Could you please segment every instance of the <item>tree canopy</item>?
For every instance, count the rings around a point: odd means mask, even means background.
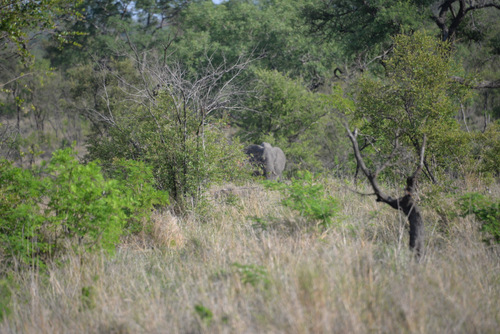
[[[305,168],[316,170],[336,168],[346,172],[352,169],[353,160],[349,158],[349,147],[342,125],[344,116],[359,125],[368,146],[376,138],[380,145],[394,137],[393,129],[397,127],[409,147],[417,148],[420,134],[428,135],[428,172],[447,169],[450,161],[460,161],[468,149],[479,152],[480,132],[497,128],[493,125],[500,117],[499,100],[499,6],[497,0],[465,1],[460,0],[396,1],[379,0],[367,2],[358,0],[324,1],[275,0],[269,1],[229,0],[216,4],[211,1],[159,0],[124,1],[108,0],[84,0],[73,2],[64,0],[20,1],[1,0],[0,38],[3,43],[0,78],[2,85],[2,155],[26,162],[26,153],[33,158],[77,140],[83,148],[86,144],[85,135],[105,136],[136,119],[139,110],[152,110],[158,95],[166,90],[172,92],[173,86],[156,76],[165,69],[174,69],[183,84],[176,88],[185,99],[199,103],[185,107],[195,113],[208,104],[209,96],[230,86],[232,94],[223,103],[211,105],[210,116],[201,121],[203,126],[210,126],[222,120],[227,126],[225,134],[247,144],[266,140],[283,147],[290,158],[290,170]],[[237,64],[244,58],[251,60],[236,77],[219,69]],[[198,83],[210,73],[213,86],[204,91],[207,95],[201,97]],[[464,145],[450,154],[443,143],[458,142]],[[412,48],[412,59],[400,56],[401,48]],[[153,61],[158,70],[147,70]],[[114,122],[110,114],[126,123]],[[356,112],[345,115],[347,108]],[[404,113],[406,118],[393,118]]]

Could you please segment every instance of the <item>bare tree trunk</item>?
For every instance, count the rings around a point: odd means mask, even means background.
[[[408,215],[410,225],[410,229],[409,233],[410,239],[409,245],[410,249],[414,250],[416,258],[419,259],[423,256],[424,248],[424,222],[419,208],[413,203],[413,199],[410,198],[409,204],[406,208],[410,207],[412,209]]]
[[[407,185],[405,191],[405,195],[395,199],[383,193],[377,182],[377,175],[388,165],[390,160],[394,156],[398,146],[396,141],[392,154],[383,165],[378,167],[373,171],[368,169],[361,155],[357,140],[357,131],[351,132],[346,124],[346,129],[354,151],[358,166],[369,181],[371,185],[378,202],[382,202],[388,204],[394,209],[402,211],[408,219],[410,226],[409,236],[410,236],[409,248],[413,251],[417,260],[420,260],[424,252],[424,223],[421,212],[414,199],[413,196],[417,179],[421,172],[424,165],[426,138],[424,135],[420,149],[420,157],[418,165],[414,173],[407,178]]]
[[[408,219],[410,227],[409,234],[410,239],[409,244],[409,249],[415,252],[415,256],[418,260],[422,257],[424,249],[424,223],[420,209],[415,202],[411,194],[407,193],[406,195],[397,199],[393,199],[390,197],[383,199],[381,198],[376,200],[386,203],[395,209],[403,212]]]

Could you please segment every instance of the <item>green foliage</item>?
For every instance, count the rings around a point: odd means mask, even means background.
[[[194,309],[196,313],[200,318],[206,326],[210,326],[211,323],[213,319],[213,313],[210,309],[206,307],[201,304],[196,304],[194,307]]]
[[[324,194],[324,186],[320,183],[318,183],[309,171],[298,173],[298,178],[292,178],[290,185],[273,183],[267,182],[266,186],[273,189],[277,189],[281,191],[285,197],[282,201],[283,205],[297,211],[304,217],[312,222],[318,222],[319,226],[326,229],[332,226],[335,218],[340,210],[338,201],[331,196]]]
[[[43,216],[47,221],[50,230],[54,235],[54,239],[66,238],[78,243],[88,249],[95,247],[101,247],[112,253],[116,244],[117,244],[127,217],[122,208],[132,206],[123,194],[117,181],[105,179],[99,166],[94,162],[84,165],[80,164],[75,157],[75,153],[70,149],[55,151],[44,172],[52,176],[44,178],[44,194],[49,200]]]
[[[316,39],[308,34],[301,15],[301,9],[307,1],[301,0],[284,0],[262,1],[233,0],[223,2],[219,5],[215,5],[209,1],[202,1],[192,4],[182,12],[179,18],[184,34],[177,39],[174,44],[182,59],[189,61],[190,67],[195,70],[203,60],[206,53],[214,54],[213,62],[217,64],[226,59],[231,62],[242,54],[256,54],[259,58],[255,63],[259,69],[277,70],[293,78],[301,78],[309,88],[316,89],[322,86],[331,75],[331,64],[335,62],[336,46],[333,42],[323,39]]]
[[[37,246],[39,231],[45,220],[40,213],[39,204],[41,203],[43,194],[43,185],[42,181],[34,176],[30,171],[19,168],[13,167],[11,163],[5,160],[0,160],[0,241],[4,254],[7,256],[20,254],[22,259],[27,262],[31,256],[40,248],[44,251],[48,251],[46,243]]]
[[[353,58],[356,56],[361,57],[378,53],[390,43],[390,36],[406,31],[416,30],[422,27],[428,16],[430,0],[423,1],[409,0],[398,1],[386,0],[365,1],[361,0],[341,0],[336,2],[322,1],[311,1],[303,8],[303,14],[312,33],[338,41],[345,55]]]
[[[483,173],[490,174],[493,176],[500,176],[500,121],[498,121],[489,125],[484,132],[477,132],[474,137],[475,145],[474,150],[475,156],[479,161],[479,171]]]
[[[78,116],[65,110],[66,102],[67,84],[61,74],[50,67],[48,60],[37,58],[30,68],[30,73],[8,83],[4,87],[5,98],[1,115],[7,120],[17,118],[15,123],[7,121],[6,124],[12,124],[17,132],[24,136],[5,135],[0,142],[0,149],[3,157],[17,160],[21,162],[32,164],[37,156],[49,158],[51,152],[63,146],[62,141],[67,140],[71,137],[70,141],[83,139],[80,128],[84,127],[84,122],[79,121]],[[21,64],[13,64],[11,60],[5,58],[0,66],[8,68],[4,76],[0,75],[0,82],[11,79],[12,74],[27,71]]]
[[[241,278],[241,281],[245,284],[249,284],[254,287],[258,286],[260,284],[267,288],[270,283],[269,275],[265,268],[262,266],[250,264],[251,265],[244,265],[236,262],[231,265],[237,270],[237,272]]]
[[[472,214],[481,222],[481,231],[486,234],[485,242],[490,243],[500,243],[500,200],[488,197],[478,193],[468,193],[460,199],[460,204],[462,211],[462,215],[464,216]]]
[[[247,102],[248,110],[244,112],[239,120],[239,125],[242,129],[239,135],[247,141],[254,143],[268,142],[283,149],[287,157],[287,170],[294,171],[301,169],[314,170],[322,169],[321,155],[321,149],[324,144],[325,138],[316,136],[326,123],[337,127],[331,112],[341,102],[342,90],[336,85],[330,94],[316,93],[309,91],[300,80],[294,80],[277,71],[256,70],[255,94]]]
[[[468,193],[460,199],[460,203],[462,210],[462,215],[474,214],[478,220],[480,220],[483,224],[482,230],[490,233],[494,237],[496,242],[500,242],[500,201],[479,193]]]
[[[120,167],[125,169],[124,175],[135,178],[132,180],[122,177],[121,182],[113,179],[106,179],[97,163],[93,162],[85,165],[79,163],[73,150],[69,148],[54,152],[51,160],[36,174],[29,170],[14,167],[9,163],[3,160],[0,165],[0,242],[7,257],[16,256],[26,263],[38,258],[42,261],[55,256],[69,245],[77,251],[103,249],[112,253],[122,234],[126,223],[147,216],[153,203],[165,203],[165,195],[159,192],[143,193],[152,189],[151,185],[150,172],[140,173],[141,164],[121,162]]]
[[[4,318],[5,318],[10,315],[12,311],[10,307],[11,297],[11,293],[9,281],[5,279],[1,279],[3,280],[0,280],[0,322],[2,322]]]
[[[169,204],[168,192],[160,190],[154,187],[154,177],[152,169],[144,163],[139,161],[120,159],[114,159],[111,164],[106,169],[106,175],[111,179],[118,180],[118,186],[123,195],[131,206],[123,208],[127,218],[126,230],[130,233],[135,233],[140,231],[143,227],[143,221],[148,219],[151,212],[151,208],[164,206]]]
[[[365,75],[359,80],[356,95],[357,108],[354,113],[354,119],[365,139],[375,145],[373,160],[386,159],[395,147],[409,151],[418,156],[423,136],[427,135],[428,143],[425,154],[435,162],[436,166],[442,169],[448,168],[451,161],[458,161],[468,153],[468,141],[461,140],[462,134],[457,122],[454,118],[457,109],[456,102],[467,97],[467,90],[451,84],[449,78],[458,67],[452,60],[450,46],[423,32],[415,32],[412,36],[399,35],[394,38],[394,48],[390,58],[385,62],[386,72],[385,78],[378,79]],[[446,143],[453,144],[450,148]]]
[[[29,49],[29,43],[33,31],[40,33],[40,32],[55,33],[55,36],[60,43],[69,42],[68,37],[75,34],[62,31],[57,28],[61,20],[80,16],[76,9],[81,0],[77,1],[61,0],[20,1],[4,0],[0,0],[0,42],[5,45],[11,43],[15,45],[18,54],[22,56],[25,60],[31,56]]]
[[[85,311],[86,310],[94,309],[96,305],[96,291],[94,287],[92,286],[83,286],[81,290],[81,299],[82,307]]]
[[[135,35],[140,32],[139,27],[132,19],[133,12],[128,7],[129,1],[95,0],[79,0],[75,5],[76,10],[82,14],[80,20],[66,20],[60,23],[65,25],[65,30],[77,35],[73,38],[75,44],[60,48],[58,44],[51,43],[47,42],[45,47],[51,60],[51,64],[59,68],[70,69],[76,65],[84,65],[92,62],[97,59],[101,60],[111,58],[110,55],[115,55],[118,50],[122,50],[126,43],[126,33],[136,42]],[[142,33],[142,37],[146,36]]]
[[[248,103],[249,111],[243,116],[244,122],[240,125],[245,126],[245,131],[251,135],[250,139],[255,142],[262,142],[266,136],[272,135],[276,138],[284,138],[288,143],[298,138],[300,134],[310,128],[320,117],[324,115],[326,106],[324,98],[322,99],[320,94],[315,94],[308,91],[299,80],[293,80],[282,74],[276,71],[260,70],[256,70],[256,74],[257,80],[255,88],[257,92]]]

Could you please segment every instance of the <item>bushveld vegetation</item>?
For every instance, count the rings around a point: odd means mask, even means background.
[[[470,332],[493,333],[498,329],[500,291],[498,249],[483,243],[478,221],[471,215],[463,217],[455,199],[479,186],[476,182],[459,184],[461,190],[452,196],[424,189],[432,198],[421,198],[425,204],[439,200],[440,210],[423,204],[423,213],[426,218],[426,259],[417,264],[407,247],[406,220],[389,207],[352,192],[346,184],[337,180],[320,180],[327,196],[335,196],[339,208],[330,228],[317,228],[318,221],[294,209],[280,205],[283,198],[280,192],[255,187],[245,196],[230,195],[213,200],[209,210],[179,217],[167,212],[156,212],[152,217],[151,234],[143,233],[123,239],[112,259],[100,253],[82,254],[69,253],[57,263],[51,263],[43,270],[10,271],[2,281],[3,320],[0,329],[4,333],[107,332],[129,333],[244,332],[281,332],[292,333],[315,332]],[[491,190],[497,199],[500,194],[497,187]],[[368,191],[367,185],[358,189]]]
[[[195,332],[254,333],[354,332],[495,333],[500,326],[500,171],[499,55],[500,5],[497,0],[361,1],[229,0],[216,5],[211,1],[44,0],[39,2],[0,0],[0,333],[191,333]],[[254,177],[244,153],[245,145],[264,142],[283,148],[288,160],[282,182],[265,182]]]

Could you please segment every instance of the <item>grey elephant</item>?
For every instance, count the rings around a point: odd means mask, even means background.
[[[250,163],[255,166],[256,166],[260,169],[254,173],[257,175],[263,175],[269,180],[275,180],[280,179],[286,163],[286,158],[284,152],[278,147],[273,147],[268,143],[265,142],[260,145],[251,145],[246,148],[245,152],[250,158]]]

